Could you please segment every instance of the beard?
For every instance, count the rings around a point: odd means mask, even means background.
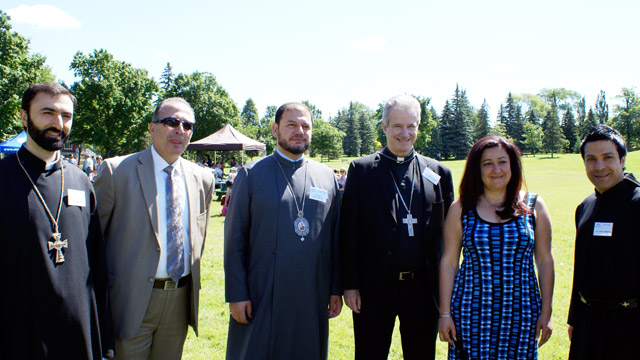
[[[289,141],[283,138],[278,134],[277,142],[282,148],[291,153],[297,155],[303,154],[309,147],[309,142],[307,139],[303,144],[297,145],[293,145],[289,143]]]
[[[34,141],[36,144],[45,150],[50,151],[54,151],[61,150],[69,137],[69,133],[65,133],[64,129],[58,130],[52,127],[48,127],[44,129],[40,129],[35,126],[27,113],[27,131],[29,135]],[[51,131],[58,134],[62,134],[61,138],[52,138],[46,136],[47,131]]]

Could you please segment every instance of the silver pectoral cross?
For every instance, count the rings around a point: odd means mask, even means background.
[[[55,263],[58,264],[64,263],[65,259],[62,250],[64,248],[68,248],[68,240],[61,241],[61,233],[52,233],[52,237],[55,241],[48,241],[48,250],[50,251],[55,250],[56,252]]]
[[[413,224],[417,224],[417,219],[413,218],[411,214],[412,213],[408,213],[406,217],[402,219],[402,222],[407,225],[408,232],[408,236],[411,237],[415,236],[414,235],[414,233]]]

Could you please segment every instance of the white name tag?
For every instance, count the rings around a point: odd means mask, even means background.
[[[84,207],[86,206],[86,202],[85,191],[80,190],[68,189],[68,196],[67,201],[69,206],[75,206]]]
[[[594,227],[593,236],[602,236],[611,237],[612,235],[613,223],[609,223],[595,222]]]
[[[326,202],[327,196],[327,190],[311,187],[310,190],[310,196],[309,194],[310,199],[323,202]]]
[[[437,185],[441,177],[436,173],[434,171],[427,167],[423,172],[422,175],[424,177],[433,184],[436,185]]]

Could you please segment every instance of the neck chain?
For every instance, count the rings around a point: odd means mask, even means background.
[[[61,240],[62,237],[58,227],[58,222],[62,205],[64,185],[64,170],[61,163],[61,184],[60,197],[56,217],[54,218],[36,185],[22,164],[18,153],[16,153],[17,159],[19,165],[30,182],[46,212],[50,220],[52,228],[52,237],[53,241],[48,241],[48,251],[56,250],[55,263],[58,264],[64,263],[65,259],[62,250],[64,248],[68,248],[68,240]]]
[[[296,196],[280,162],[274,157],[274,161],[278,164],[287,184],[287,186],[292,195],[297,211],[297,217],[294,221],[294,230],[297,235],[301,236],[300,240],[304,242],[304,236],[309,235],[309,224],[308,220],[304,216],[304,209],[306,197],[305,197],[307,181],[307,167],[305,167],[305,177],[303,190],[302,197],[302,205],[301,209],[298,205]]]
[[[403,205],[407,212],[406,217],[402,219],[402,222],[407,225],[408,236],[413,238],[414,234],[413,224],[417,224],[417,218],[413,218],[411,212],[411,207],[413,196],[414,191],[415,169],[415,163],[412,169],[410,201],[408,207],[404,200],[396,181],[392,171],[389,172],[392,178],[395,189]]]
[[[398,164],[403,164],[412,160],[415,156],[415,152],[412,151],[407,157],[393,157],[386,154],[385,155],[383,151],[378,151],[378,153],[384,157],[385,157]]]

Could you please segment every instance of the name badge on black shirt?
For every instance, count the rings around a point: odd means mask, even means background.
[[[594,236],[602,236],[611,237],[612,235],[613,223],[595,222],[594,226],[593,235]]]

